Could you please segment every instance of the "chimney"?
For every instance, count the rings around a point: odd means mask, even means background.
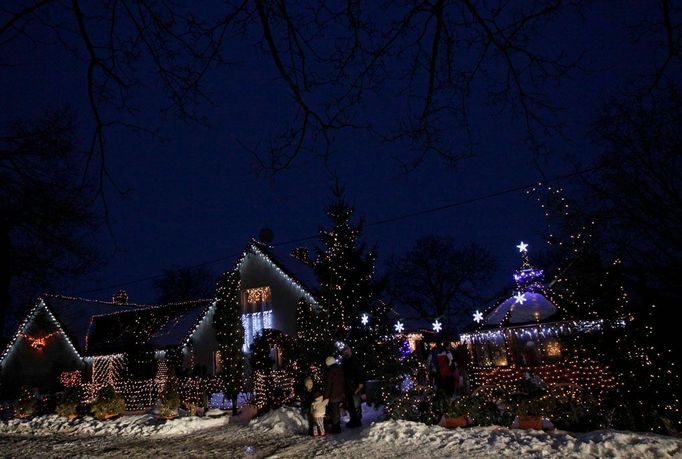
[[[112,299],[113,303],[123,305],[128,303],[128,294],[122,289],[118,291],[112,296]]]

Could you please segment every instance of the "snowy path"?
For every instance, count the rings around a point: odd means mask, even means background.
[[[145,417],[126,418],[103,429],[93,431],[96,421],[85,422],[78,433],[55,433],[56,423],[51,420],[35,421],[33,429],[17,433],[16,422],[0,423],[0,457],[24,458],[83,457],[169,458],[180,457],[312,458],[317,457],[379,459],[383,458],[422,457],[444,458],[459,457],[477,458],[498,457],[534,458],[545,457],[578,458],[590,457],[649,458],[682,457],[682,440],[670,437],[628,432],[601,431],[584,434],[573,434],[564,432],[546,433],[535,431],[523,431],[494,427],[447,430],[439,427],[404,421],[380,422],[334,436],[315,438],[298,435],[303,421],[294,410],[278,410],[246,426],[225,423],[221,420],[212,419],[172,422],[163,427],[145,424]]]

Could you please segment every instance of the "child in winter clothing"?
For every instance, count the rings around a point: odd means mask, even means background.
[[[303,391],[301,395],[301,414],[307,418],[308,422],[308,434],[313,435],[314,420],[312,415],[311,406],[314,400],[315,393],[314,388],[314,383],[311,377],[306,377],[304,380],[304,384]]]
[[[324,427],[324,418],[327,405],[330,399],[324,399],[320,392],[315,392],[315,398],[311,406],[312,414],[314,421],[314,427],[313,436],[325,436],[326,434]]]

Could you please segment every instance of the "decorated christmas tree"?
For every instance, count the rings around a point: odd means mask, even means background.
[[[335,350],[328,326],[326,313],[315,309],[306,299],[300,298],[297,308],[297,345],[299,352],[299,362],[302,372],[307,375],[312,376],[316,383],[322,383],[322,364],[327,356],[332,354]]]
[[[402,372],[399,349],[402,343],[393,334],[393,324],[389,316],[390,308],[378,298],[384,283],[374,279],[376,252],[361,242],[362,223],[353,222],[354,210],[344,199],[343,191],[337,186],[333,193],[334,198],[326,213],[331,221],[331,227],[320,231],[321,247],[317,247],[317,257],[313,265],[320,287],[317,297],[321,305],[321,311],[315,311],[302,304],[299,305],[299,340],[302,344],[302,354],[307,354],[310,362],[320,362],[331,351],[339,352],[345,346],[350,346],[366,379],[377,379],[381,382],[394,385]]]
[[[322,246],[317,248],[317,259],[313,266],[320,285],[319,298],[327,314],[330,331],[334,334],[345,334],[357,325],[362,315],[370,312],[370,306],[377,297],[379,290],[373,278],[376,253],[374,249],[367,250],[365,244],[359,241],[362,230],[362,223],[353,223],[354,209],[346,203],[342,190],[337,186],[334,192],[334,199],[327,209],[327,215],[331,221],[331,229],[320,229],[320,241]]]
[[[576,342],[582,352],[605,362],[618,377],[618,387],[602,403],[601,410],[607,421],[606,426],[624,429],[678,433],[682,428],[682,417],[680,409],[680,371],[675,362],[674,342],[665,331],[670,321],[667,315],[657,317],[663,307],[656,288],[652,289],[643,282],[643,274],[635,268],[622,247],[615,243],[614,235],[604,229],[609,217],[585,211],[586,206],[568,198],[561,188],[546,187],[542,196],[538,198],[551,220],[553,232],[547,239],[556,249],[567,268],[557,280],[563,294],[576,307],[575,311],[580,317],[603,321],[606,326]],[[664,288],[675,288],[670,282],[664,282]]]
[[[216,286],[216,306],[213,320],[219,352],[221,368],[220,377],[223,393],[231,396],[233,413],[237,415],[237,396],[242,388],[244,377],[244,355],[242,351],[242,346],[244,339],[244,329],[241,318],[240,291],[240,276],[238,270],[231,270],[223,273]]]

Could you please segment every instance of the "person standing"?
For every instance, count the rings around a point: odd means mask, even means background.
[[[323,399],[321,392],[316,392],[314,395],[314,400],[311,406],[312,414],[314,421],[314,425],[313,436],[325,436],[326,434],[324,426],[324,418],[329,399]]]
[[[311,407],[315,397],[314,384],[312,377],[306,377],[304,380],[304,384],[303,391],[301,395],[301,413],[305,416],[308,421],[308,434],[312,436],[313,432],[314,423],[312,411],[312,407]]]
[[[365,379],[360,365],[350,347],[346,346],[343,351],[343,355],[342,366],[345,379],[346,399],[346,406],[349,413],[350,419],[346,426],[350,428],[361,427],[362,412],[361,405],[362,400],[361,395],[364,388]]]
[[[327,368],[325,390],[324,398],[329,400],[327,407],[327,413],[330,419],[331,426],[328,433],[341,433],[340,422],[340,406],[344,399],[345,391],[345,386],[343,369],[338,364],[334,357],[330,356],[325,359],[325,364]]]

